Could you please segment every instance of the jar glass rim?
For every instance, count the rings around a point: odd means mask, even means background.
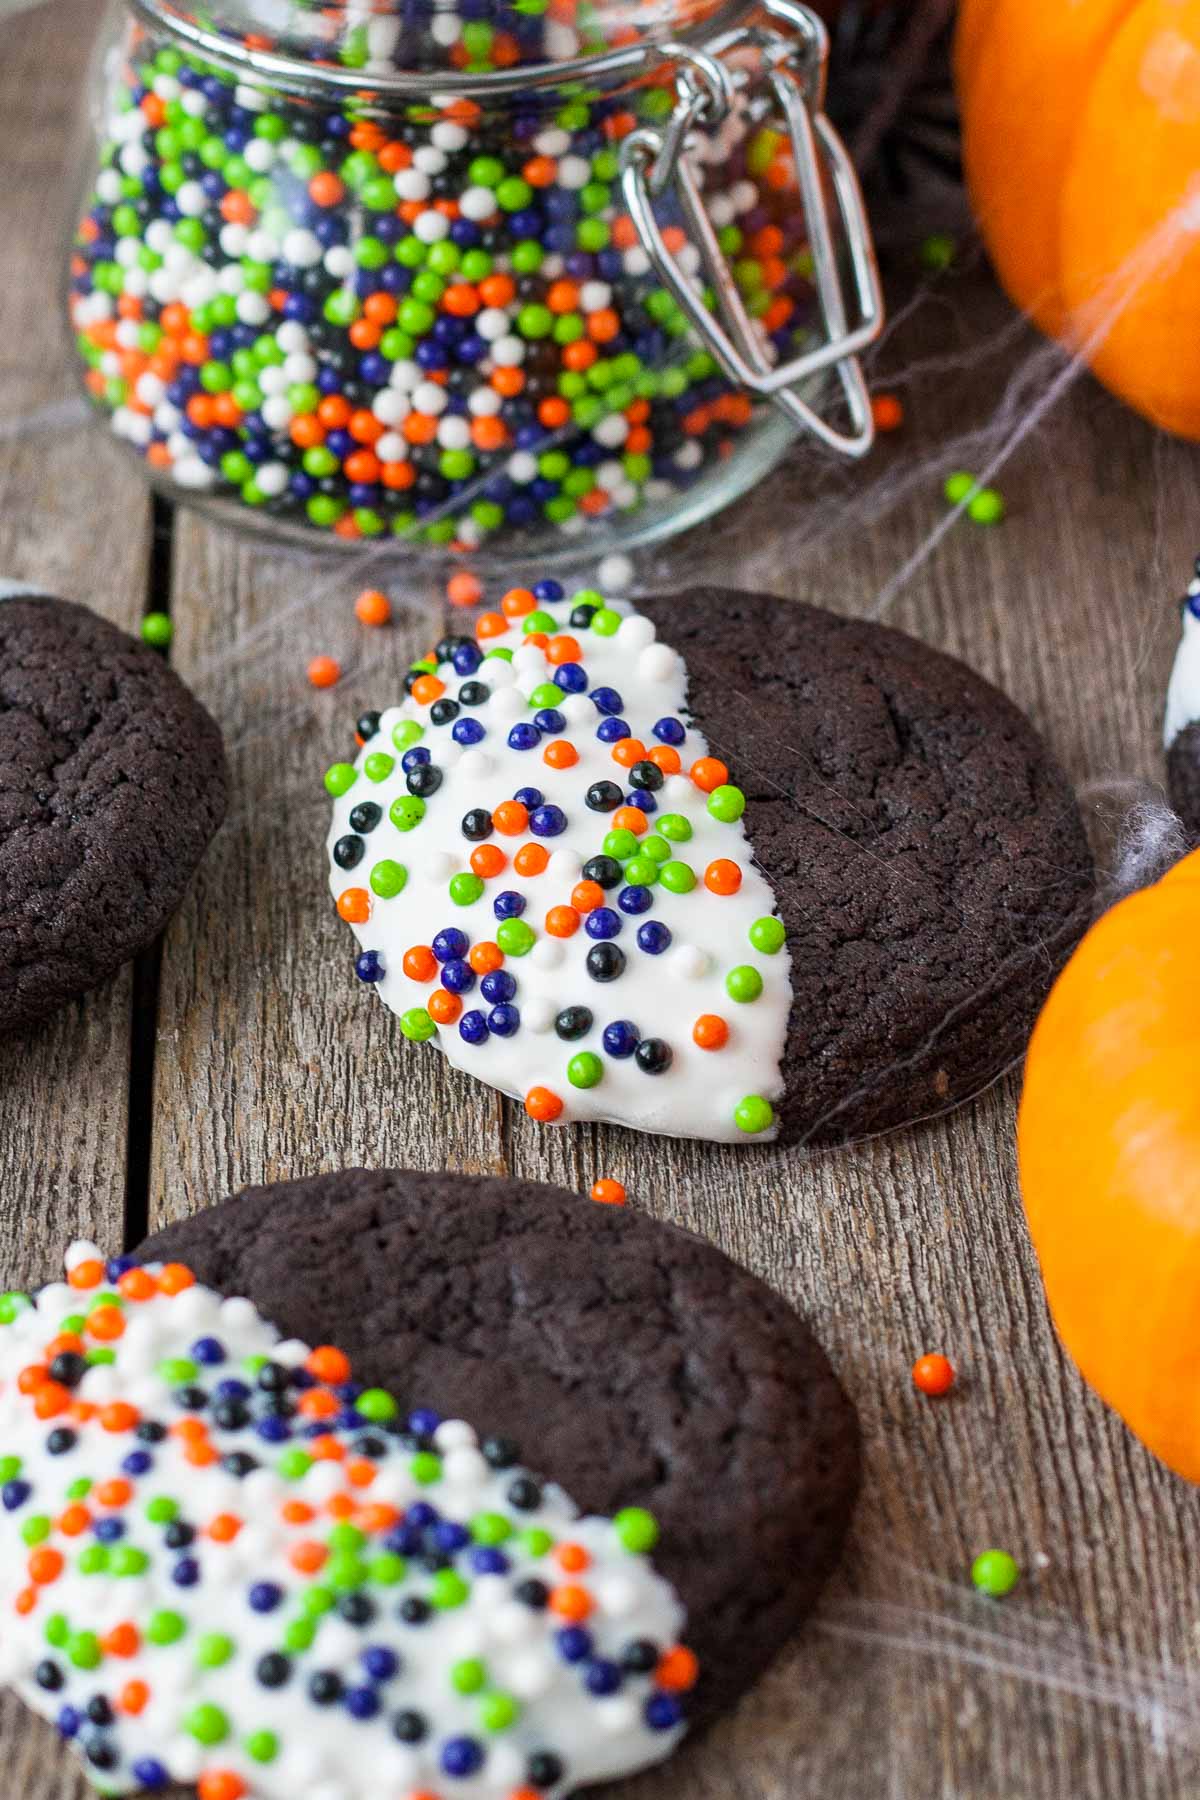
[[[426,100],[497,97],[536,90],[551,90],[584,81],[633,78],[674,59],[674,46],[701,44],[735,26],[753,10],[757,0],[723,0],[707,15],[661,40],[647,40],[599,54],[475,73],[451,70],[405,71],[364,77],[362,71],[323,64],[318,65],[242,43],[201,25],[181,11],[175,0],[127,0],[136,15],[186,46],[189,52],[246,81],[258,79],[283,92],[306,98],[334,92],[363,104],[418,97]]]

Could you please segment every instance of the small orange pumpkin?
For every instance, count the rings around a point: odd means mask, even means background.
[[[1009,295],[1047,332],[1083,349],[1099,378],[1156,424],[1185,437],[1200,437],[1200,0],[961,0],[955,54],[967,186],[994,266]]]
[[[1030,1040],[1018,1126],[1019,1166],[1026,1213],[1057,1330],[1085,1377],[1148,1447],[1181,1475],[1200,1481],[1200,855],[1199,850],[1186,857],[1161,882],[1122,901],[1094,926],[1059,976]]]

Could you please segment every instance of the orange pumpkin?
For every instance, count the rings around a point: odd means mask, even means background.
[[[1120,902],[1092,928],[1054,985],[1030,1042],[1018,1126],[1020,1176],[1026,1212],[1057,1330],[1085,1377],[1153,1452],[1190,1480],[1200,1480],[1200,855],[1197,850],[1157,884]]]
[[[1107,385],[1157,424],[1186,437],[1200,437],[1200,0],[961,0],[956,45],[956,75],[963,122],[964,163],[969,192],[993,263],[1009,295],[1048,332],[1084,350],[1094,370]]]

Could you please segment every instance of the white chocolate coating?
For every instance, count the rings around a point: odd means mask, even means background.
[[[787,950],[761,954],[748,939],[751,925],[776,914],[774,894],[754,860],[742,819],[723,823],[709,814],[708,797],[686,773],[710,747],[687,713],[687,667],[648,617],[618,602],[622,623],[612,637],[570,626],[570,599],[541,606],[579,644],[588,686],[557,703],[579,761],[564,770],[548,766],[543,755],[554,734],[527,751],[509,748],[509,731],[538,712],[528,697],[556,674],[541,648],[524,643],[521,619],[479,647],[513,651],[511,664],[488,655],[474,677],[492,690],[485,703],[460,712],[487,732],[476,748],[454,744],[451,725],[432,725],[429,706],[410,697],[382,714],[378,731],[358,754],[354,784],[335,801],[329,840],[332,893],[361,890],[371,914],[353,926],[361,948],[379,953],[385,974],[376,984],[385,1003],[400,1016],[427,1003],[436,982],[411,980],[401,966],[407,948],[430,944],[445,927],[459,927],[473,944],[496,939],[495,897],[512,890],[526,899],[525,920],[538,935],[532,952],[504,962],[516,982],[520,1027],[513,1036],[467,1042],[455,1021],[438,1027],[437,1040],[452,1064],[519,1099],[541,1086],[563,1099],[567,1121],[613,1121],[647,1131],[733,1142],[751,1141],[735,1121],[735,1110],[746,1095],[776,1102],[784,1090],[781,1069],[791,998]],[[697,886],[685,894],[652,884],[650,911],[630,917],[619,910],[620,886],[605,894],[605,905],[618,912],[626,967],[618,979],[600,983],[587,974],[587,921],[567,939],[546,934],[547,910],[568,903],[584,864],[600,853],[613,815],[588,809],[583,798],[593,782],[612,781],[629,790],[628,770],[613,760],[613,744],[597,738],[602,716],[590,697],[598,687],[617,690],[623,718],[648,751],[661,748],[653,727],[666,716],[688,727],[678,751],[683,772],[667,774],[648,819],[648,837],[665,813],[686,816],[693,835],[669,848],[696,872]],[[567,827],[553,838],[491,836],[510,861],[474,903],[459,906],[447,894],[450,876],[471,866],[461,820],[471,808],[494,809],[530,785],[564,811]],[[389,808],[409,792],[393,732],[409,720],[424,727],[420,742],[444,777],[415,830],[397,830]],[[656,1075],[604,1050],[603,1027],[621,1019],[634,1024],[640,1038],[661,1037],[673,1053],[669,1069]],[[361,861],[348,871],[331,860],[335,843],[353,833],[350,814],[364,800],[382,807],[382,820],[366,837]],[[381,859],[395,860],[408,871],[403,891],[389,899],[371,893],[370,870]],[[511,857],[522,843],[540,841],[551,856],[546,873],[526,879],[515,871]],[[564,1042],[553,1028],[556,1014],[573,1005],[593,1010],[593,1026],[580,1039]],[[598,1084],[583,1089],[569,1084],[566,1065],[577,1052],[593,1051],[604,1068]],[[727,991],[726,976],[736,965],[756,969],[764,985],[758,999],[738,1003]],[[737,893],[709,892],[704,871],[716,860],[733,860],[742,872]],[[728,1025],[728,1040],[720,1050],[702,1049],[692,1037],[699,1016],[716,1014]],[[638,928],[649,920],[669,928],[671,945],[659,955],[638,948]],[[465,679],[447,662],[437,669],[447,698],[454,699]],[[380,749],[396,760],[382,780],[369,778],[367,760]],[[464,1008],[489,1011],[476,986],[463,997]]]
[[[1182,635],[1173,667],[1168,689],[1164,727],[1164,745],[1169,750],[1179,733],[1200,718],[1200,618],[1189,603],[1185,602],[1182,615]],[[1200,595],[1200,581],[1195,581],[1189,590],[1189,601],[1195,601]]]

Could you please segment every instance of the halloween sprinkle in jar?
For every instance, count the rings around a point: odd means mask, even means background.
[[[800,430],[853,457],[871,443],[871,413],[856,356],[879,331],[881,310],[871,246],[851,165],[823,113],[826,33],[813,13],[789,0],[663,6],[575,0],[347,0],[341,5],[239,0],[193,12],[180,0],[132,0],[115,9],[100,98],[97,168],[71,253],[68,307],[88,391],[107,427],[142,458],[156,486],[236,521],[343,546],[390,541],[430,558],[576,557],[652,539],[710,514],[760,480]]]

